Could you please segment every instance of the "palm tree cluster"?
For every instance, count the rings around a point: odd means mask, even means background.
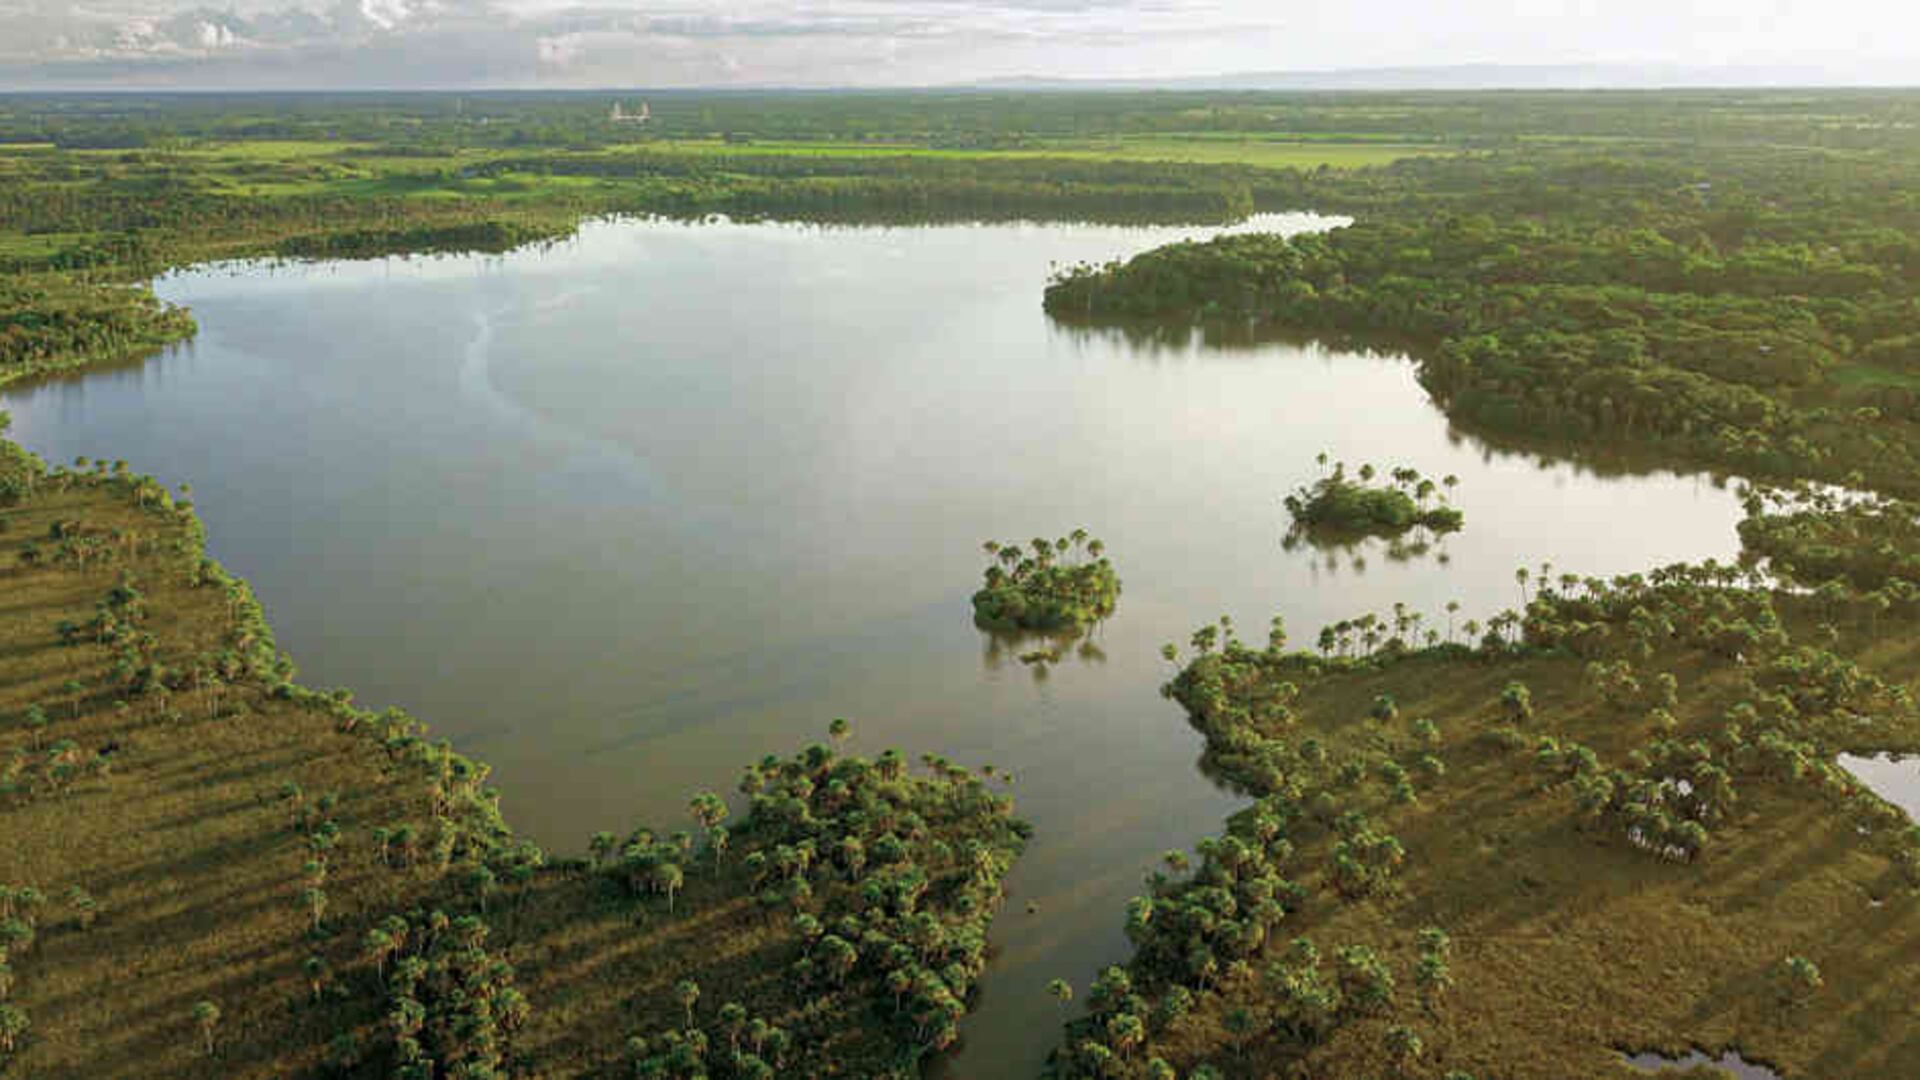
[[[925,757],[919,774],[894,750],[870,760],[816,744],[790,758],[769,757],[745,769],[738,788],[751,804],[743,821],[729,831],[727,802],[712,792],[699,793],[689,806],[705,837],[637,828],[623,843],[604,833],[591,843],[594,864],[633,894],[660,903],[667,918],[690,875],[714,876],[749,897],[768,924],[790,930],[786,978],[804,997],[840,1004],[806,1011],[814,1023],[865,1000],[888,1020],[896,1056],[880,1068],[906,1075],[924,1055],[952,1044],[966,999],[985,966],[987,924],[1001,897],[1001,880],[1029,830],[1011,815],[1011,800],[990,790],[986,778],[937,757]],[[700,987],[690,979],[683,985],[684,1029],[635,1035],[635,1067],[642,1076],[754,1077],[824,1067],[812,1054],[829,1041],[827,1031],[783,1031],[750,1018],[731,1001],[703,1024],[696,1010]]]
[[[1463,513],[1447,503],[1447,493],[1459,482],[1452,474],[1437,482],[1404,465],[1390,469],[1386,484],[1375,484],[1376,470],[1372,464],[1362,464],[1351,478],[1343,461],[1330,462],[1327,453],[1320,453],[1316,460],[1326,472],[1317,480],[1284,497],[1284,504],[1295,522],[1289,541],[1299,537],[1318,541],[1360,536],[1397,536],[1419,526],[1437,534],[1456,531],[1464,525]]]
[[[1811,592],[1829,622],[1865,623],[1869,636],[1878,636],[1880,616],[1889,613],[1910,615],[1920,610],[1920,516],[1920,504],[1906,500],[1841,491],[1802,483],[1786,489],[1748,489],[1744,496],[1746,515],[1739,526],[1744,558],[1750,565],[1761,565],[1778,580]]]
[[[16,1053],[32,1026],[30,1013],[11,998],[16,976],[12,964],[31,950],[38,937],[40,909],[46,904],[46,896],[32,885],[0,885],[0,1066],[4,1066],[12,1055]]]
[[[31,738],[28,746],[14,748],[0,765],[0,807],[24,803],[42,794],[56,794],[66,791],[82,779],[103,775],[110,770],[110,757],[100,751],[83,749],[74,739],[64,738],[47,741],[46,734],[52,723],[52,711],[39,704],[26,708],[20,718]]]
[[[514,966],[487,952],[488,925],[476,915],[451,916],[437,910],[383,923],[373,959],[382,970],[388,989],[386,1028],[390,1038],[396,1080],[430,1080],[437,1077],[477,1079],[510,1076],[517,1071],[512,1038],[524,1026],[531,1012],[527,999],[514,985]]]
[[[697,1024],[692,1010],[700,995],[697,983],[684,979],[675,986],[675,998],[686,1006],[688,1018],[685,1030],[668,1030],[652,1038],[635,1036],[628,1040],[627,1053],[635,1077],[645,1079],[687,1076],[706,1076],[722,1080],[770,1080],[780,1074],[793,1050],[793,1041],[788,1031],[752,1014],[739,1002],[727,1002],[713,1012],[711,1021]]]
[[[1069,536],[1050,541],[1038,536],[1025,545],[987,541],[982,547],[992,560],[984,572],[984,586],[971,597],[977,624],[987,629],[1012,631],[1069,632],[1083,630],[1112,614],[1120,592],[1120,582],[1100,540],[1091,538],[1085,529],[1075,529]]]
[[[1348,1019],[1391,1011],[1396,979],[1386,958],[1360,943],[1337,950],[1334,972],[1321,972],[1318,950],[1302,939],[1282,948],[1278,930],[1310,900],[1312,879],[1326,883],[1336,901],[1351,903],[1397,890],[1396,873],[1406,860],[1405,847],[1358,806],[1371,782],[1387,792],[1413,792],[1409,771],[1394,761],[1334,760],[1310,739],[1293,748],[1242,729],[1234,737],[1243,755],[1268,761],[1265,792],[1248,811],[1232,819],[1227,834],[1200,842],[1197,869],[1183,852],[1168,852],[1165,869],[1149,875],[1149,892],[1128,904],[1126,928],[1136,950],[1128,969],[1109,969],[1089,992],[1090,1016],[1072,1025],[1069,1046],[1056,1056],[1056,1073],[1069,1077],[1173,1075],[1164,1060],[1136,1053],[1180,1023],[1200,1003],[1217,1003],[1239,1052],[1267,1033],[1283,1042],[1312,1043]],[[1317,867],[1301,859],[1298,845],[1325,839],[1326,861]],[[1266,701],[1266,716],[1284,716],[1292,692],[1282,691]],[[1228,653],[1248,652],[1229,635]],[[1228,1007],[1251,993],[1255,1004]],[[1281,656],[1277,640],[1267,655]],[[1245,776],[1244,762],[1232,775]]]

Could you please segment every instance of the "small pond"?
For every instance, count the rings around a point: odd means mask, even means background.
[[[1680,1057],[1671,1057],[1657,1053],[1645,1052],[1624,1056],[1627,1064],[1638,1070],[1658,1076],[1673,1071],[1696,1069],[1703,1066],[1717,1068],[1736,1080],[1781,1080],[1779,1074],[1767,1067],[1747,1061],[1736,1052],[1727,1051],[1714,1058],[1697,1050]]]

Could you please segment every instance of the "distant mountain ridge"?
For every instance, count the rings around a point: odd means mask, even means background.
[[[1894,67],[1869,65],[1844,71],[1813,65],[1700,65],[1609,63],[1534,65],[1470,63],[1451,65],[1228,73],[1218,75],[1165,78],[1064,78],[1020,76],[974,81],[964,85],[982,89],[1029,90],[1064,89],[1308,90],[1538,90],[1852,86],[1915,85],[1915,76]]]

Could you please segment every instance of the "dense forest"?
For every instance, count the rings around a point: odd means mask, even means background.
[[[1596,157],[1573,151],[1404,162],[1347,193],[1328,183],[1328,196],[1361,220],[1329,234],[1290,238],[1251,234],[1159,250],[1122,266],[1077,268],[1048,290],[1048,309],[1071,319],[1187,315],[1347,334],[1392,335],[1414,353],[1426,388],[1458,424],[1498,440],[1555,444],[1601,455],[1618,446],[1646,458],[1783,481],[1806,477],[1912,491],[1920,389],[1911,337],[1920,303],[1919,208],[1901,184],[1913,166],[1900,158],[1785,149],[1718,153],[1705,149]]]

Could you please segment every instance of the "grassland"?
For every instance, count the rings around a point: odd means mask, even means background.
[[[198,585],[198,538],[189,515],[140,507],[116,482],[87,479],[46,483],[32,500],[0,512],[0,568],[6,600],[0,615],[0,735],[14,790],[0,802],[6,840],[0,859],[0,883],[35,886],[52,900],[33,948],[13,955],[14,1000],[28,1008],[34,1027],[9,1075],[79,1078],[112,1075],[271,1077],[313,1070],[328,1039],[353,1025],[333,999],[310,1007],[300,968],[312,951],[333,951],[308,937],[302,867],[309,857],[279,791],[289,783],[338,797],[337,819],[348,832],[427,813],[427,786],[416,773],[396,768],[377,742],[341,734],[326,713],[272,698],[257,685],[234,687],[214,711],[195,694],[154,694],[130,701],[115,686],[112,654],[91,642],[64,646],[55,628],[62,622],[86,623],[123,573],[138,583],[162,662],[185,667],[197,656],[228,647],[237,612],[221,590]],[[425,895],[420,876],[377,872],[365,858],[337,859],[328,876],[329,923],[346,942],[373,917]],[[24,551],[46,545],[55,522],[77,522],[86,529],[132,537],[138,550],[91,569],[21,558]],[[39,765],[65,743],[79,761],[100,766],[51,790]],[[190,1009],[204,999],[223,1008],[215,1058],[205,1055]],[[59,899],[77,886],[99,903],[95,925],[81,930]],[[37,704],[51,715],[45,731],[30,730],[27,711]]]
[[[1336,756],[1392,753],[1411,765],[1411,719],[1432,719],[1443,735],[1430,752],[1446,765],[1444,777],[1421,783],[1418,803],[1399,808],[1378,797],[1360,802],[1407,848],[1407,865],[1391,895],[1356,903],[1313,902],[1284,925],[1283,934],[1323,943],[1367,942],[1391,957],[1404,989],[1394,1010],[1347,1024],[1305,1053],[1275,1033],[1237,1040],[1223,1028],[1225,1014],[1244,1006],[1264,1015],[1269,998],[1260,975],[1232,981],[1161,1045],[1172,1062],[1211,1061],[1231,1075],[1266,1075],[1278,1062],[1299,1057],[1315,1075],[1390,1075],[1398,1068],[1384,1035],[1404,1023],[1421,1033],[1427,1050],[1405,1075],[1436,1076],[1447,1070],[1524,1080],[1620,1076],[1620,1050],[1736,1049],[1789,1075],[1843,1079],[1909,1075],[1920,1066],[1920,1044],[1899,1037],[1920,984],[1920,910],[1886,854],[1872,849],[1821,788],[1742,784],[1738,817],[1715,830],[1711,852],[1690,863],[1656,858],[1629,841],[1583,827],[1559,779],[1533,762],[1540,737],[1582,743],[1609,763],[1622,762],[1656,733],[1596,701],[1575,658],[1412,660],[1308,683],[1290,738],[1316,737]],[[1738,691],[1738,673],[1694,655],[1678,672],[1686,689],[1679,738],[1713,738]],[[1413,989],[1418,930],[1440,926],[1453,937],[1452,991],[1430,1012]],[[1491,742],[1503,687],[1518,680],[1532,689],[1537,716],[1522,747],[1505,750]],[[1789,954],[1813,958],[1827,984],[1808,1004],[1782,998],[1778,967]],[[1920,741],[1913,717],[1903,715],[1860,741],[1910,749]],[[1383,694],[1398,702],[1404,719],[1390,724],[1370,719],[1370,707]],[[1326,840],[1301,844],[1297,859],[1306,866],[1328,858]]]
[[[1920,718],[1911,693],[1920,669],[1916,608],[1830,585],[1816,594],[1756,587],[1725,567],[1675,568],[1612,582],[1541,581],[1524,612],[1496,620],[1479,644],[1411,648],[1417,627],[1384,623],[1385,644],[1323,639],[1321,655],[1246,648],[1215,627],[1194,636],[1195,654],[1170,687],[1207,739],[1210,768],[1257,800],[1221,837],[1203,842],[1198,867],[1155,876],[1131,913],[1133,998],[1108,996],[1055,1063],[1059,1076],[1093,1075],[1130,1015],[1152,1019],[1119,1075],[1152,1075],[1156,1059],[1185,1074],[1204,1065],[1224,1076],[1607,1078],[1626,1076],[1622,1051],[1734,1050],[1787,1076],[1863,1080],[1920,1073],[1920,1041],[1907,1033],[1920,979],[1920,844],[1908,819],[1833,763],[1835,754],[1920,750]],[[1356,947],[1390,979],[1383,997],[1364,997],[1365,977],[1300,960],[1304,941],[1325,957]],[[1769,551],[1825,552],[1805,521],[1778,520]],[[1788,960],[1809,960],[1821,977],[1816,988],[1792,982]],[[1427,935],[1436,928],[1451,942],[1434,963]],[[1277,889],[1281,908],[1253,903]]]

